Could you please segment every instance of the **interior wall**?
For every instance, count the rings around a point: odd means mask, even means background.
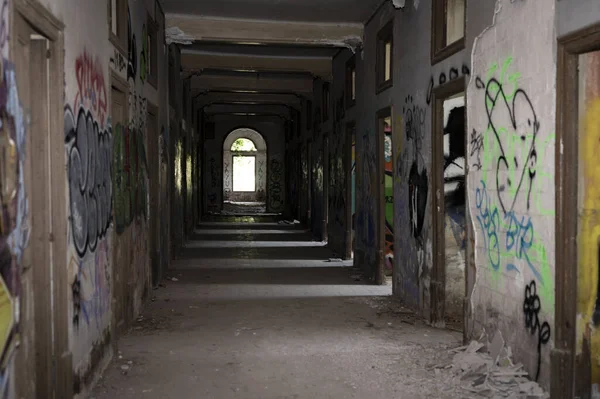
[[[346,190],[352,190],[352,182],[347,180],[347,163],[346,156],[347,146],[351,145],[350,138],[347,132],[347,123],[355,121],[355,112],[356,106],[346,107],[346,63],[355,55],[349,50],[343,50],[333,60],[333,80],[331,94],[333,108],[332,125],[330,145],[330,158],[331,172],[329,178],[329,196],[328,247],[341,257],[346,251],[347,241],[346,230],[352,228],[351,221],[346,219],[347,209],[352,207],[352,203],[347,201]]]
[[[65,25],[64,32],[64,129],[59,139],[65,143],[65,166],[68,179],[66,189],[68,201],[65,205],[68,215],[68,256],[65,262],[69,277],[69,339],[73,362],[75,391],[83,395],[95,372],[111,355],[109,343],[115,340],[115,321],[129,322],[136,316],[149,290],[150,274],[147,243],[148,182],[145,160],[146,137],[145,130],[147,102],[155,104],[159,110],[159,124],[165,124],[167,115],[164,103],[167,82],[164,49],[164,16],[153,1],[141,2],[131,1],[129,5],[131,30],[127,32],[129,48],[123,54],[108,41],[107,1],[78,3],[72,0],[53,1],[41,0],[42,4]],[[146,51],[142,40],[149,14],[158,22],[158,90],[149,85],[143,74]],[[111,123],[111,76],[113,72],[129,84],[129,114],[124,125]],[[136,167],[128,170],[115,168],[115,164],[125,158]],[[127,285],[125,297],[115,292],[117,283]],[[115,282],[115,270],[118,266],[125,281]],[[130,144],[127,150],[123,144],[125,140]]]
[[[499,329],[513,350],[515,360],[523,363],[532,377],[538,376],[542,385],[549,389],[551,336],[554,328],[554,252],[555,192],[554,187],[556,54],[555,49],[555,2],[551,0],[513,2],[509,0],[498,0],[494,23],[478,37],[473,49],[472,75],[468,88],[469,173],[468,182],[469,207],[473,220],[475,255],[477,274],[471,300],[473,309],[474,331],[487,331],[490,335]],[[530,25],[514,21],[535,18],[538,28],[532,33]]]

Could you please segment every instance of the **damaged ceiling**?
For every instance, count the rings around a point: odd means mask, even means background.
[[[391,0],[160,0],[166,14],[167,42],[177,44],[181,50],[182,75],[191,79],[192,96],[197,106],[202,107],[217,103],[224,109],[226,104],[234,104],[238,98],[252,94],[254,100],[253,107],[260,107],[260,96],[264,95],[271,104],[284,104],[292,98],[309,98],[312,94],[313,78],[332,80],[332,59],[343,47],[355,51],[362,43],[365,23],[382,4]]]
[[[161,0],[162,6],[167,14],[182,14],[207,17],[250,20],[273,21],[312,22],[321,23],[364,23],[375,11],[383,0]]]

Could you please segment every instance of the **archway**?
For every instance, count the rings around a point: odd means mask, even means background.
[[[262,135],[255,130],[248,128],[238,128],[229,133],[223,144],[223,211],[229,213],[260,213],[266,211],[267,170],[267,145]]]

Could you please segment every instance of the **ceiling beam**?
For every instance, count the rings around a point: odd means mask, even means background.
[[[227,102],[232,103],[237,102],[261,104],[279,104],[294,107],[292,108],[300,109],[302,104],[301,98],[291,93],[247,93],[216,91],[216,92],[211,91],[207,92],[202,92],[195,95],[192,91],[195,107],[201,107],[218,102]]]
[[[169,32],[177,32],[178,38],[185,37],[187,42],[208,40],[209,41],[224,42],[242,44],[294,44],[317,45],[329,45],[335,47],[346,47],[354,50],[363,42],[363,25],[359,23],[321,23],[278,21],[266,21],[242,19],[220,18],[192,15],[166,14],[166,23]]]
[[[193,91],[217,90],[222,91],[240,91],[238,90],[252,91],[275,90],[284,91],[307,95],[311,95],[313,88],[313,80],[311,76],[295,77],[288,76],[274,77],[269,76],[264,77],[259,74],[252,74],[221,76],[217,75],[203,74],[199,76],[192,76],[190,89]]]
[[[331,58],[323,58],[295,57],[287,58],[263,56],[257,57],[245,55],[232,54],[204,53],[197,52],[189,53],[182,51],[181,60],[182,67],[186,70],[217,69],[242,70],[301,73],[307,73],[329,80],[332,74],[332,62]]]

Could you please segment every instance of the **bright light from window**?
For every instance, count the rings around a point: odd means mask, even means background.
[[[231,151],[238,152],[258,151],[255,145],[251,140],[244,138],[239,138],[233,143],[231,147]]]
[[[255,156],[233,156],[233,192],[256,192],[255,181]]]

